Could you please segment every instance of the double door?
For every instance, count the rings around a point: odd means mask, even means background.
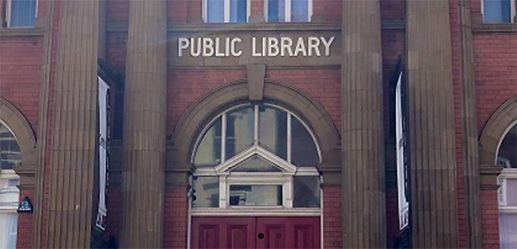
[[[292,249],[309,249],[320,248],[320,217],[208,217],[200,216],[198,217],[192,217],[192,249],[219,248],[223,249],[230,248],[235,249],[254,248],[261,249],[269,248],[274,249],[279,248]]]

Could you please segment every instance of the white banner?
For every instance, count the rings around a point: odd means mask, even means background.
[[[99,198],[98,211],[96,221],[96,226],[104,231],[107,212],[106,201],[108,177],[109,161],[108,149],[109,133],[108,114],[109,116],[109,97],[108,93],[109,89],[109,85],[98,76],[98,95],[99,107],[98,111],[99,115],[99,181]]]
[[[406,197],[406,176],[405,157],[405,153],[406,139],[404,130],[403,123],[404,118],[402,112],[402,103],[401,86],[402,72],[400,72],[396,87],[395,96],[395,104],[396,126],[396,139],[397,161],[397,178],[398,198],[399,220],[399,226],[400,230],[402,230],[409,225],[409,203]]]

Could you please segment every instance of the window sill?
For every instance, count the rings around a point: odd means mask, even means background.
[[[475,33],[517,33],[517,23],[509,23],[493,24],[477,23],[473,25],[472,30]]]
[[[12,28],[0,27],[0,37],[24,37],[43,36],[44,34],[44,30],[40,28]]]

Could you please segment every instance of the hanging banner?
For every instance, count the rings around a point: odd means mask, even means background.
[[[407,197],[407,183],[408,185],[407,176],[407,155],[405,155],[406,149],[406,129],[404,121],[404,117],[402,109],[402,94],[401,90],[402,86],[402,71],[399,75],[395,91],[395,107],[396,129],[396,140],[397,162],[397,185],[398,193],[399,227],[400,230],[404,230],[409,224],[409,203]]]
[[[105,227],[107,211],[106,200],[108,183],[109,157],[109,89],[109,85],[100,77],[98,77],[98,99],[99,107],[98,111],[99,117],[99,157],[99,201],[96,222],[96,226],[104,231]]]

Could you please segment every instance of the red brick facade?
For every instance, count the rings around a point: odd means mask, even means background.
[[[55,0],[53,21],[52,46],[44,49],[44,28],[37,28],[17,33],[0,26],[0,97],[9,101],[23,114],[30,124],[38,139],[38,144],[47,144],[45,165],[36,165],[45,169],[44,202],[35,207],[43,210],[43,225],[48,223],[49,176],[53,105],[53,83],[55,79],[56,54],[58,43],[60,1]],[[485,31],[481,28],[473,28],[474,66],[477,97],[477,127],[480,135],[488,120],[501,104],[517,94],[517,28],[513,23],[507,31]],[[191,106],[209,91],[222,85],[247,78],[245,68],[175,68],[172,64],[167,71],[167,136],[172,136],[177,124]],[[340,104],[341,100],[341,70],[337,67],[296,68],[266,69],[266,78],[292,86],[318,102],[330,117],[337,131],[341,130]],[[460,37],[458,23],[458,2],[449,0],[452,50],[454,109],[456,132],[456,161],[457,169],[459,244],[461,248],[466,248],[467,243],[463,169],[461,99]],[[185,186],[165,186],[163,230],[163,248],[185,248],[187,244],[188,205]],[[124,75],[126,59],[126,33],[114,31],[118,26],[128,26],[129,0],[107,0],[107,20],[108,32],[106,36],[107,57],[106,62],[113,71]],[[382,44],[385,108],[384,127],[391,127],[389,95],[393,93],[388,80],[398,58],[405,53],[405,36],[404,25],[397,28],[385,28],[382,32]],[[342,222],[341,194],[339,186],[325,186],[323,190],[323,235],[325,248],[342,248]],[[481,190],[483,248],[499,248],[497,190]],[[202,0],[169,0],[167,17],[170,27],[193,22],[201,22]],[[110,188],[108,198],[108,221],[104,238],[108,239],[111,234],[118,239],[121,224],[121,187],[116,185]],[[40,103],[44,52],[51,55],[51,67],[49,77],[48,114],[45,118],[47,123],[47,133],[45,142],[39,139],[41,111]],[[313,15],[325,22],[341,25],[341,0],[313,0]],[[386,189],[386,210],[388,247],[393,247],[394,237],[398,235],[397,198],[396,189]],[[381,15],[383,24],[398,24],[405,19],[405,0],[387,0],[381,2]],[[30,248],[33,244],[34,219],[31,213],[20,213],[18,223],[18,248]],[[48,0],[39,0],[37,22],[39,26],[46,14]],[[261,16],[264,6],[262,1],[251,0],[251,15]],[[473,23],[481,16],[480,0],[472,2]],[[22,189],[20,193],[20,201],[26,196],[33,200],[35,191]],[[385,129],[386,144],[393,140],[393,133]],[[0,10],[5,9],[5,0],[0,0]],[[46,247],[45,235],[41,247]]]

